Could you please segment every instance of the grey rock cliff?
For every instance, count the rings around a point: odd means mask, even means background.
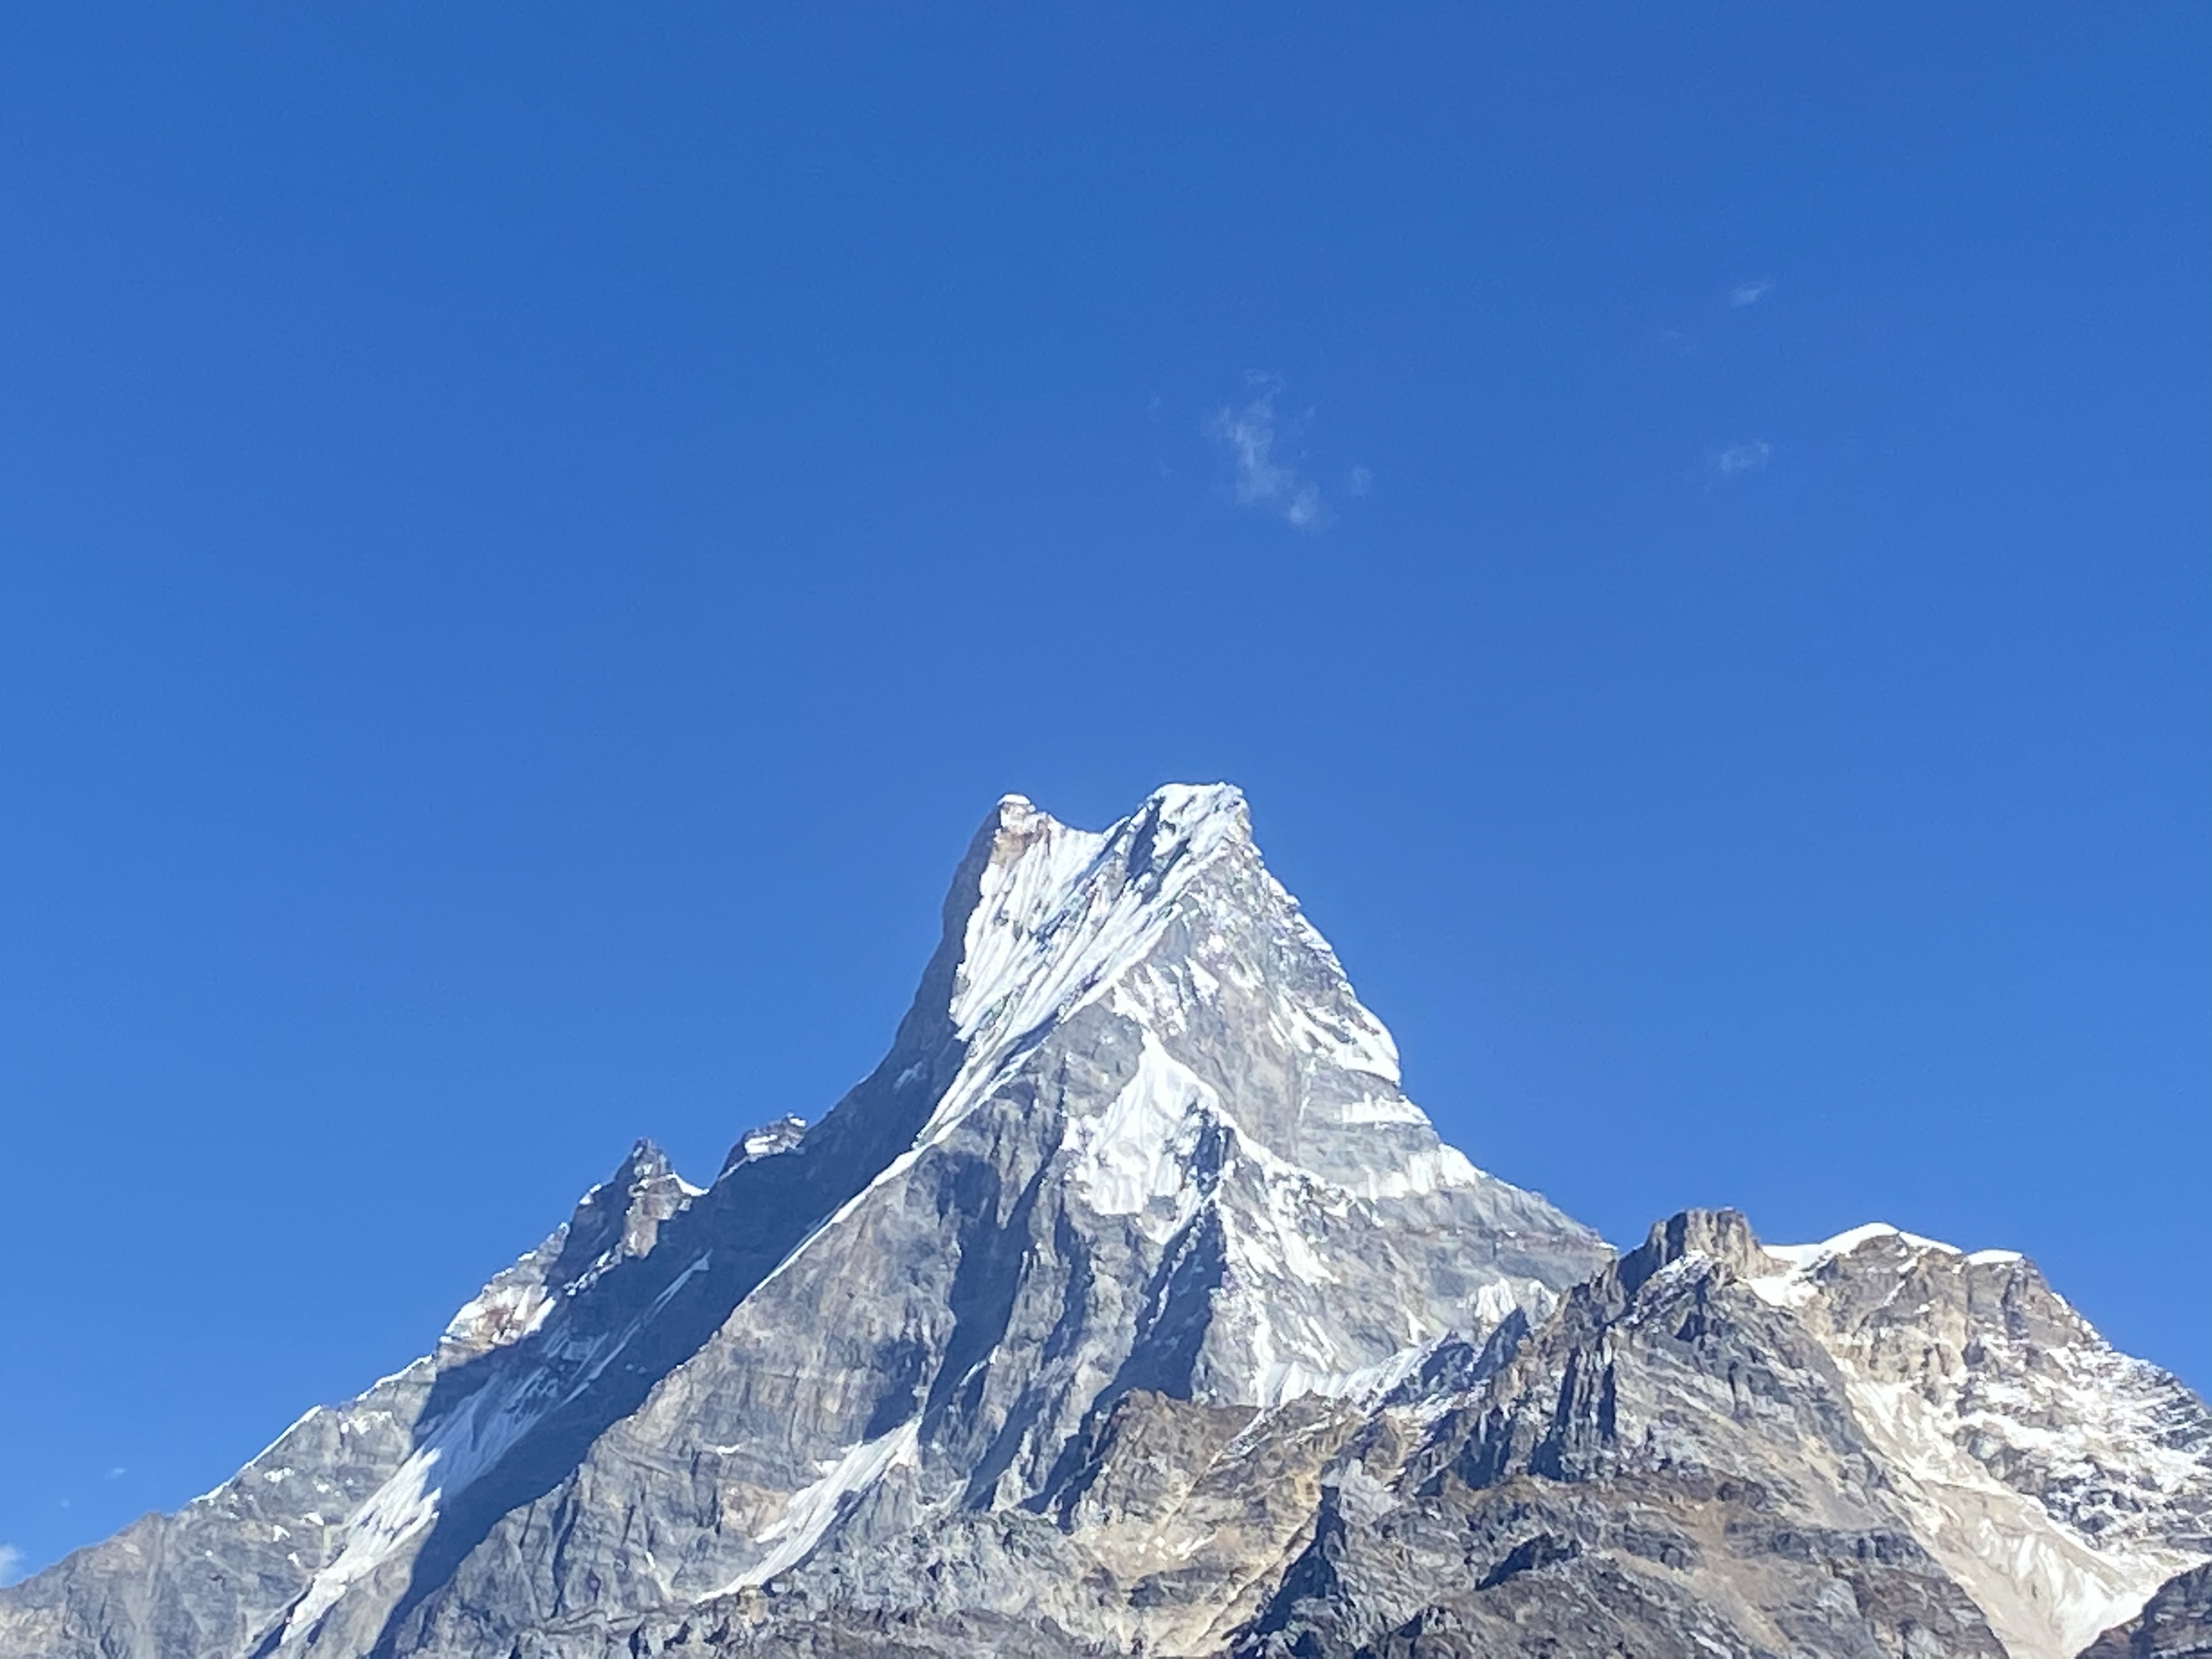
[[[2212,1566],[2201,1566],[2179,1575],[2160,1588],[2134,1619],[2104,1633],[2083,1652],[2082,1659],[2206,1659],[2212,1655]]]
[[[884,1061],[811,1128],[791,1117],[743,1137],[710,1188],[687,1186],[644,1144],[546,1242],[486,1285],[424,1359],[346,1405],[311,1413],[237,1477],[172,1517],[152,1517],[0,1595],[0,1654],[127,1659],[696,1654],[1845,1654],[2066,1659],[2212,1550],[2212,1422],[2172,1379],[2112,1352],[2016,1256],[1966,1255],[1879,1227],[1816,1246],[1770,1251],[1729,1212],[1678,1216],[1629,1256],[1443,1146],[1401,1088],[1395,1047],[1255,849],[1236,791],[1177,786],[1101,835],[1074,830],[1012,797],[987,821],[953,878],[940,943]]]

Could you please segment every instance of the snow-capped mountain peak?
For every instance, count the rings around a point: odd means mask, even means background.
[[[1155,793],[1138,812],[1103,833],[1086,832],[1064,825],[1018,795],[1004,798],[977,840],[985,849],[972,908],[966,920],[950,1012],[955,1031],[966,1042],[1013,1042],[1142,955],[1157,939],[1179,899],[1210,860],[1232,847],[1250,849],[1249,819],[1241,794],[1230,786],[1170,786]]]
[[[2161,1578],[2212,1553],[2212,1419],[2177,1382],[2111,1351],[2022,1260],[1870,1225],[1811,1246],[1764,1247],[1733,1212],[1683,1212],[1628,1255],[1447,1146],[1402,1089],[1395,1044],[1260,854],[1243,798],[1228,785],[1169,785],[1104,830],[1071,828],[1018,795],[998,802],[955,871],[939,941],[882,1063],[814,1123],[788,1115],[740,1136],[710,1188],[684,1183],[647,1142],[458,1314],[434,1352],[342,1407],[313,1411],[208,1497],[0,1595],[0,1650],[75,1659],[374,1659],[842,1653],[887,1659],[988,1650],[1039,1659],[1143,1652],[1260,1659],[1462,1659],[1468,1654],[2057,1659],[2136,1609]]]

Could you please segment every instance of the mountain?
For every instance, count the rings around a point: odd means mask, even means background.
[[[1402,1091],[1395,1046],[1254,847],[1243,800],[1228,787],[1170,787],[1101,835],[1069,829],[1016,797],[1000,803],[955,872],[940,942],[884,1060],[812,1127],[790,1117],[742,1137],[711,1185],[690,1186],[642,1142],[557,1231],[460,1310],[430,1354],[345,1405],[312,1411],[224,1486],[0,1592],[0,1653],[69,1659],[613,1659],[614,1655],[1231,1654],[1247,1656],[1964,1654],[2066,1659],[2165,1596],[2212,1554],[2212,1416],[2173,1378],[2112,1352],[2025,1261],[1869,1227],[1816,1247],[1764,1247],[1733,1212],[1679,1215],[1629,1255],[1444,1146]]]

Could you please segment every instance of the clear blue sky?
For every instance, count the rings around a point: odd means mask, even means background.
[[[1969,1246],[2021,1247],[2120,1343],[2212,1384],[2203,1284],[2212,1077],[2212,9],[2120,7],[119,5],[53,0],[0,21],[0,1152],[9,1190],[0,1336],[0,1542],[29,1566],[215,1484],[310,1403],[345,1395],[426,1347],[451,1310],[647,1133],[702,1176],[750,1123],[823,1109],[878,1054],[927,950],[950,866],[1002,791],[1095,827],[1170,778],[1241,783],[1269,854],[1401,1041],[1413,1092],[1473,1158],[1624,1240],[1685,1204],[1736,1204],[1769,1238],[1816,1237],[1876,1217]]]

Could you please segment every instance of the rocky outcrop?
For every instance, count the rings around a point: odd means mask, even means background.
[[[689,1187],[645,1144],[552,1235],[461,1310],[429,1358],[295,1427],[219,1491],[0,1593],[0,1651],[82,1659],[752,1654],[939,1655],[1830,1654],[2064,1659],[2212,1549],[2212,1424],[2179,1383],[2111,1351],[2018,1257],[1960,1253],[1881,1227],[1797,1249],[1765,1248],[1735,1213],[1686,1212],[1619,1260],[1591,1232],[1444,1146],[1401,1090],[1394,1045],[1254,847],[1242,798],[1222,787],[1166,788],[1105,833],[1076,831],[1012,797],[991,815],[955,874],[941,940],[884,1061],[814,1126],[790,1117],[743,1137],[709,1188]]]
[[[2082,1652],[2081,1659],[2212,1659],[2212,1565],[2206,1565],[2175,1576],[2154,1593],[2136,1617],[2105,1632]]]

